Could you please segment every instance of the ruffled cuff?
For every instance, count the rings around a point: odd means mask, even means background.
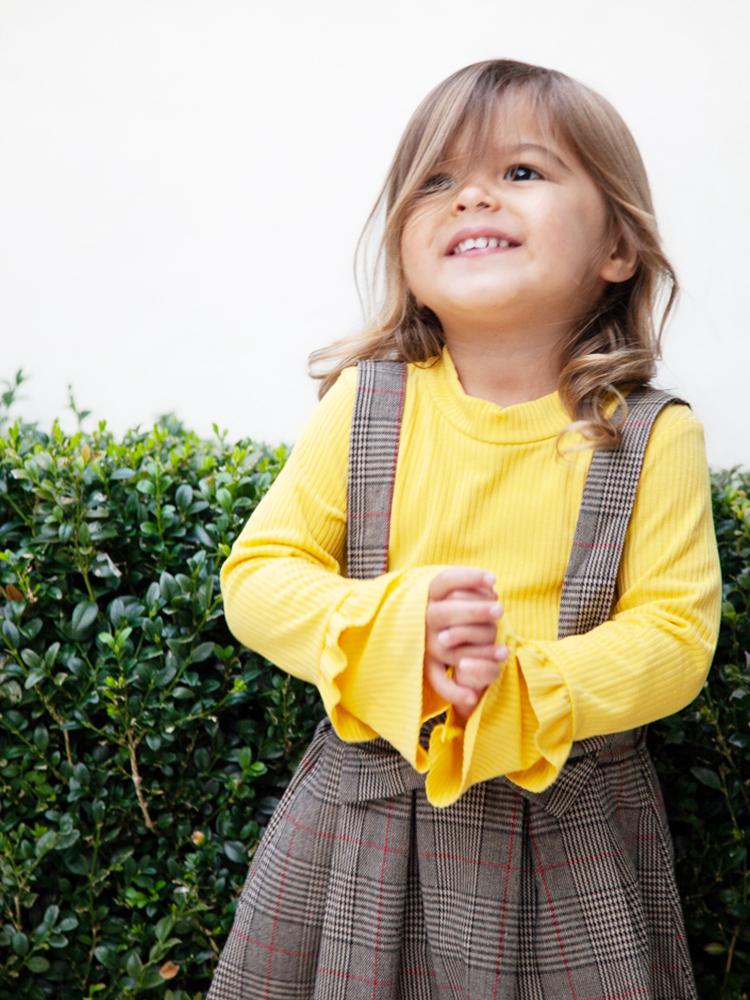
[[[533,792],[541,792],[554,782],[567,759],[573,742],[574,724],[572,702],[568,685],[562,673],[537,651],[527,646],[521,646],[516,653],[536,726],[532,730],[533,748],[538,760],[533,764],[517,771],[507,772],[507,778],[521,787]]]
[[[352,588],[331,612],[326,626],[319,667],[318,686],[326,711],[338,736],[347,743],[383,737],[420,773],[427,771],[427,753],[418,740],[422,724],[448,707],[427,685],[424,674],[426,611],[430,581],[445,567],[429,565],[386,574],[371,579],[351,580]]]
[[[498,680],[488,687],[463,727],[451,707],[444,723],[434,727],[430,738],[426,792],[429,801],[438,808],[452,805],[472,784],[504,774],[521,787],[535,792],[542,791],[554,781],[569,755],[573,730],[570,695],[562,675],[532,649],[517,645],[507,632],[504,641],[509,650],[509,657]]]

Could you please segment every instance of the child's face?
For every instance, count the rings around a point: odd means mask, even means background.
[[[507,110],[501,104],[493,134],[498,137],[485,162],[474,168],[468,182],[459,187],[449,172],[465,162],[465,149],[448,150],[451,166],[439,165],[440,189],[451,193],[416,208],[407,219],[400,243],[406,282],[419,303],[427,306],[439,317],[445,333],[464,333],[473,326],[488,329],[513,326],[528,330],[533,326],[563,335],[600,295],[609,281],[623,280],[633,272],[636,262],[609,256],[612,247],[605,246],[606,210],[602,194],[569,150],[547,139],[530,112],[517,104]],[[467,253],[448,253],[460,231],[467,227],[496,231],[512,240],[511,246],[471,250]],[[520,144],[535,144],[546,149],[514,148]]]

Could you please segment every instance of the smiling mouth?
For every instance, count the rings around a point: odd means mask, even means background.
[[[472,248],[458,253],[454,252],[448,255],[454,259],[469,258],[474,257],[485,256],[493,254],[506,253],[518,248],[518,245],[509,245],[507,246],[490,246],[482,248]]]

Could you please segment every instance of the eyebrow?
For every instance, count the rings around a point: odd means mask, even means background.
[[[567,165],[554,151],[544,146],[533,143],[520,143],[507,149],[508,152],[525,150],[529,149],[541,152],[547,155],[555,161],[564,169],[570,172],[570,169]]]
[[[518,144],[500,149],[500,153],[508,153],[519,152],[523,150],[532,150],[540,152],[548,156],[567,172],[571,172],[571,168],[552,150],[542,145],[529,142],[524,142]],[[453,158],[449,158],[444,162],[448,163],[452,162]]]

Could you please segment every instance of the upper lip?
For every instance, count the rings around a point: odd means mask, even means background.
[[[516,246],[520,245],[520,241],[508,234],[495,228],[484,226],[474,226],[463,228],[456,232],[449,242],[445,252],[449,256],[458,244],[464,240],[469,238],[488,237],[493,237],[506,240],[512,245]]]

